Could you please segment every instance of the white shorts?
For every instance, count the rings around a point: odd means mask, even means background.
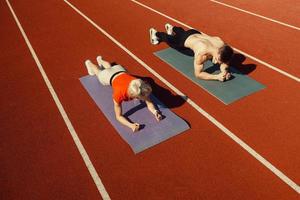
[[[115,74],[117,74],[121,72],[126,72],[126,68],[125,70],[121,65],[115,65],[110,68],[104,69],[99,72],[97,78],[98,76],[98,79],[102,85],[110,85],[110,83]]]

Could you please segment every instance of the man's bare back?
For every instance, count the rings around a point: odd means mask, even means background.
[[[204,56],[208,59],[213,59],[214,63],[216,63],[217,59],[218,58],[213,58],[213,56],[210,52],[218,51],[224,44],[224,42],[218,37],[214,37],[203,34],[194,34],[190,36],[189,36],[185,42],[185,44],[184,42],[185,47],[192,49],[194,52],[195,57]]]
[[[184,44],[184,46],[193,50],[194,54],[194,73],[196,77],[203,79],[208,79],[206,80],[212,79],[222,81],[227,80],[231,77],[229,73],[227,73],[228,65],[220,61],[219,50],[219,49],[225,45],[225,43],[218,37],[211,36],[204,34],[197,33],[197,34],[190,35],[186,40]],[[216,64],[220,64],[220,68],[221,72],[220,74],[216,75],[209,74],[203,71],[203,65],[206,60],[212,60],[212,62]]]
[[[167,33],[162,32],[158,32],[153,28],[149,29],[150,37],[150,42],[155,45],[161,42],[165,42],[171,47],[175,49],[190,48],[194,53],[194,73],[195,77],[205,80],[217,80],[222,81],[230,79],[230,74],[228,71],[228,64],[233,54],[233,49],[229,46],[224,43],[219,37],[215,37],[204,34],[194,29],[187,30],[187,31],[180,27],[176,27],[169,24],[166,24],[165,26]],[[213,74],[207,73],[204,69],[204,62],[211,59],[215,64],[220,64],[220,74]]]

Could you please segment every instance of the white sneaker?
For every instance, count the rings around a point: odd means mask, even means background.
[[[103,69],[102,62],[102,56],[97,56],[96,61],[97,59],[98,66],[101,68],[99,69]]]
[[[157,45],[159,42],[158,37],[156,35],[157,31],[153,28],[151,28],[149,29],[150,39],[150,43],[154,45]]]
[[[86,60],[85,63],[87,70],[89,75],[95,75],[94,71],[92,69],[92,65],[91,67],[92,63],[90,60]]]
[[[173,26],[171,24],[167,23],[166,22],[165,27],[166,31],[168,35],[172,35],[173,33]]]

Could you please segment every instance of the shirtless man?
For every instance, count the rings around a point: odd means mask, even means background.
[[[157,45],[161,42],[165,42],[171,47],[175,49],[182,49],[187,48],[193,50],[194,54],[194,73],[195,77],[205,80],[215,80],[224,81],[229,79],[231,75],[228,71],[228,64],[233,54],[232,48],[226,44],[218,37],[213,37],[199,32],[199,31],[192,29],[185,31],[183,28],[170,25],[171,24],[166,24],[165,27],[167,33],[159,32],[153,28],[149,29],[150,35],[150,41],[153,45]],[[203,63],[208,60],[212,60],[213,63],[220,65],[220,74],[209,74],[203,70]]]

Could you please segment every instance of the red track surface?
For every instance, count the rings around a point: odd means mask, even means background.
[[[0,199],[7,199],[96,199],[100,196],[87,170],[57,109],[29,51],[4,1],[1,2],[1,29],[0,27],[1,36],[0,40],[1,46],[1,70],[0,74],[1,86],[1,124],[0,128],[1,136],[1,148],[0,152],[1,168],[0,172],[1,190]]]
[[[299,195],[188,104],[171,109],[191,124],[191,129],[184,133],[137,155],[133,153],[98,109],[81,85],[78,78],[86,74],[84,60],[100,54],[109,60],[114,60],[128,68],[132,73],[152,77],[157,83],[166,88],[163,84],[62,1],[13,1],[11,3],[52,84],[109,194],[112,199],[291,199],[298,199]],[[98,199],[100,196],[82,160],[44,83],[21,35],[5,3],[1,3],[1,58],[1,68],[1,114],[1,159],[5,162],[0,171],[2,179],[0,188],[5,188],[1,195],[6,199],[18,199],[24,197],[30,199]],[[153,52],[163,47],[149,46],[148,28],[153,26],[161,29],[168,20],[129,1],[122,0],[117,2],[93,0],[82,1],[72,0],[74,5],[145,62],[233,132],[298,184],[300,183],[299,134],[299,83],[248,59],[242,64],[254,64],[258,66],[249,75],[268,87],[264,90],[226,106],[190,81],[153,56]],[[289,29],[212,3],[208,1],[200,2],[191,0],[172,4],[167,1],[143,1],[148,5],[209,34],[218,35],[234,46],[292,74],[298,76],[299,31]],[[162,95],[162,100],[167,104],[171,100]]]
[[[299,27],[300,26],[299,11],[300,3],[299,1],[289,0],[267,0],[263,1],[259,0],[245,0],[241,1],[237,0],[220,0],[219,2],[225,3],[229,5],[237,7],[241,9],[261,15],[265,17],[271,18],[275,20],[295,26]]]

